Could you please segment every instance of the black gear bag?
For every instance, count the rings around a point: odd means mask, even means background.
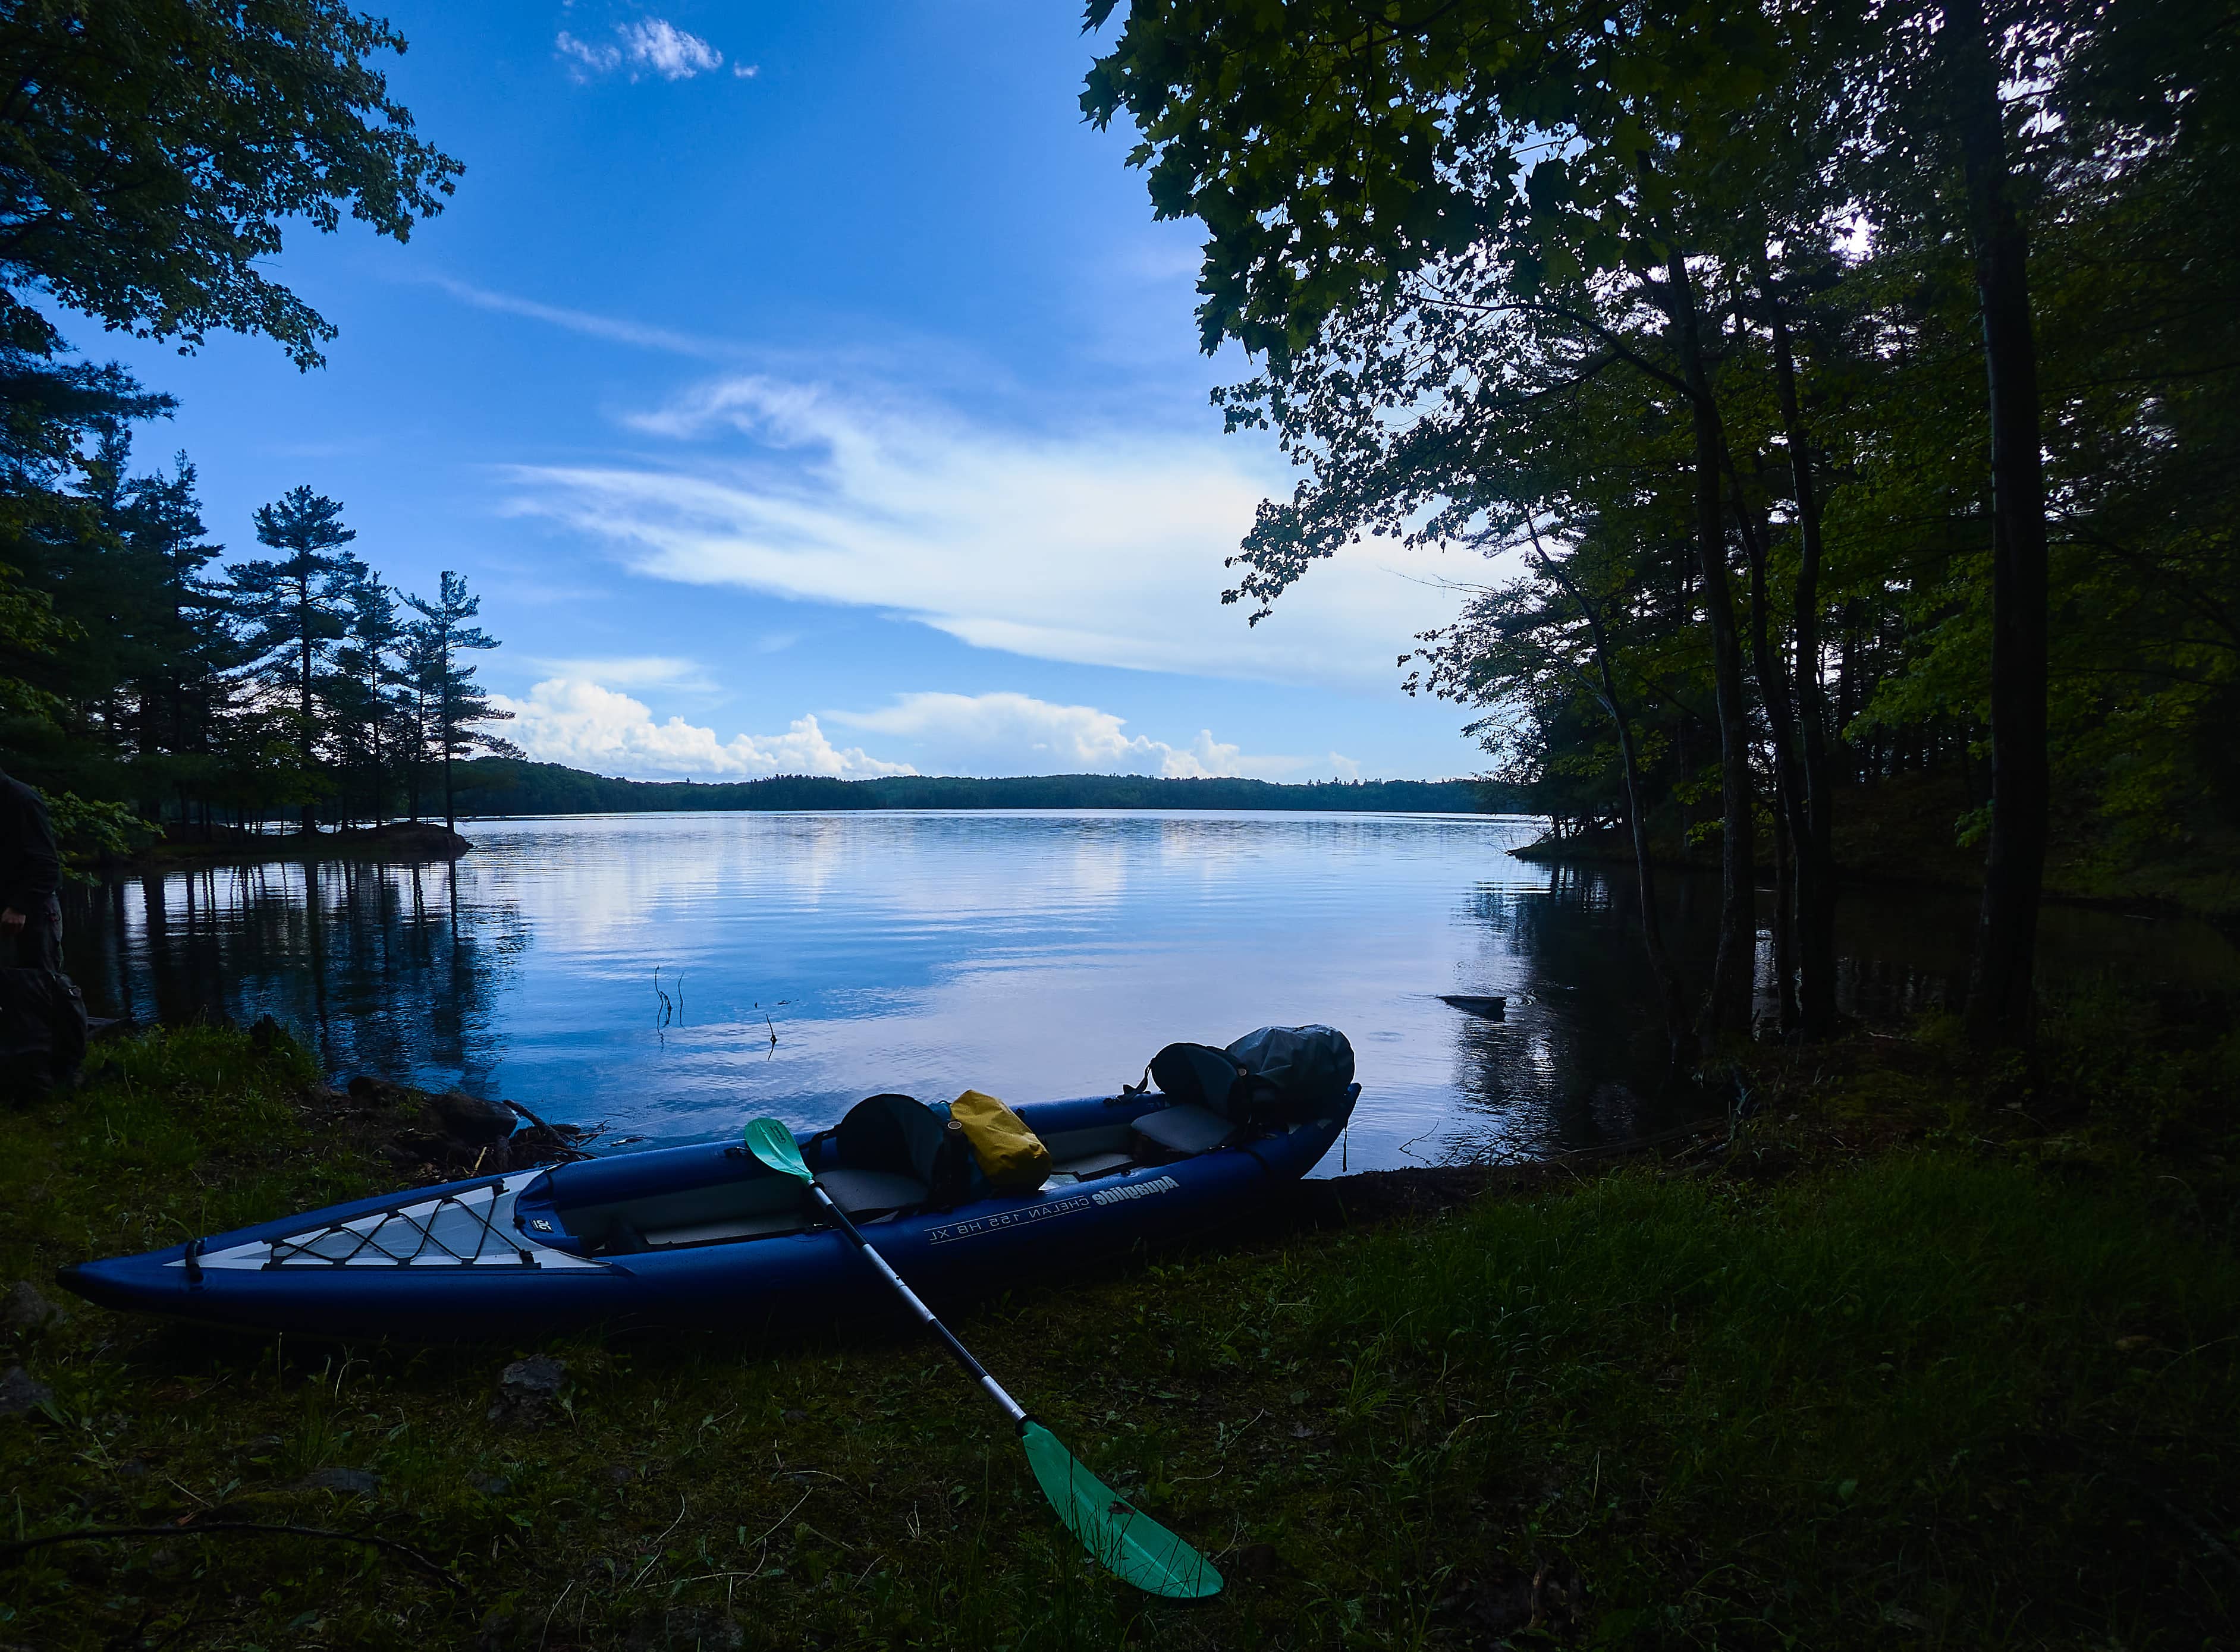
[[[1247,1125],[1273,1127],[1332,1115],[1343,1105],[1355,1073],[1354,1054],[1344,1034],[1323,1025],[1294,1028],[1264,1027],[1221,1049],[1194,1043],[1170,1043],[1152,1058],[1148,1075],[1163,1095]]]
[[[74,1085],[88,1044],[88,1016],[81,992],[69,976],[57,971],[38,969],[0,968],[0,1090],[17,1098],[35,1096],[55,1085]]]

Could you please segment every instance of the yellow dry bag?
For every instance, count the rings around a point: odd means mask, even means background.
[[[1028,1193],[1042,1187],[1053,1164],[1049,1150],[1022,1118],[996,1097],[969,1089],[950,1105],[950,1116],[961,1125],[971,1151],[991,1190],[1002,1193]]]

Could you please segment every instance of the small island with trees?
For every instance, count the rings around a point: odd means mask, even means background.
[[[72,399],[43,436],[57,457],[20,477],[42,486],[26,500],[41,528],[16,540],[1,598],[17,619],[0,663],[10,763],[43,779],[64,843],[81,858],[124,856],[160,829],[172,844],[236,844],[291,814],[308,849],[322,828],[440,816],[444,829],[418,841],[438,850],[454,842],[458,761],[474,755],[517,755],[490,725],[510,719],[478,683],[471,656],[498,643],[474,623],[480,604],[460,574],[444,571],[432,596],[398,592],[355,552],[340,503],[302,485],[254,514],[256,541],[268,554],[218,563],[184,453],[167,470],[130,475],[130,420],[152,399],[121,385],[112,370],[102,391]],[[64,490],[82,466],[83,490]]]

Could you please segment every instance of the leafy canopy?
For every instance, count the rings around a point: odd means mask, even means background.
[[[1112,50],[1092,65],[1080,102],[1100,127],[1124,110],[1143,136],[1129,161],[1143,168],[1158,217],[1197,216],[1208,229],[1198,319],[1208,351],[1229,336],[1277,364],[1369,295],[1396,296],[1411,271],[1481,256],[1499,265],[1519,296],[1558,282],[1661,263],[1667,250],[1653,220],[1671,193],[1643,181],[1670,161],[1718,150],[1795,43],[1784,43],[1761,8],[1736,4],[1577,6],[1512,0],[1463,7],[1441,0],[1368,6],[1337,0],[1136,0]],[[1101,30],[1118,0],[1090,0],[1086,26]],[[1850,10],[1824,8],[1823,29]]]
[[[343,208],[377,233],[403,242],[416,221],[439,212],[463,167],[421,138],[370,58],[406,48],[390,24],[331,0],[22,0],[0,10],[0,330],[33,348],[54,343],[53,331],[30,305],[36,293],[138,336],[199,344],[211,328],[270,336],[303,369],[319,365],[332,324],[257,266],[280,250],[284,221],[302,216],[323,232],[337,228]]]

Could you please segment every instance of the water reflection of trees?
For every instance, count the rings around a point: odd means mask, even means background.
[[[492,996],[529,942],[530,931],[512,902],[487,898],[450,867],[290,863],[151,873],[72,894],[66,919],[69,965],[96,1013],[166,1024],[221,1018],[244,1023],[268,1013],[299,1030],[329,1070],[472,1076],[487,1069],[497,1056],[488,1021]]]
[[[1440,1143],[1439,1157],[1454,1160],[1529,1156],[1618,1139],[1656,1127],[1654,1083],[1662,1066],[1662,1028],[1643,1009],[1653,1002],[1652,984],[1637,937],[1637,917],[1627,883],[1595,867],[1555,866],[1539,889],[1479,884],[1464,901],[1457,917],[1482,937],[1482,957],[1510,985],[1507,1017],[1500,1023],[1459,1016],[1456,1028],[1454,1082],[1461,1107]],[[1677,902],[1670,916],[1674,949],[1691,953],[1705,944]]]
[[[1464,1104],[1457,1128],[1442,1141],[1442,1156],[1457,1158],[1539,1153],[1620,1140],[1700,1115],[1709,1104],[1703,1096],[1658,1096],[1663,1062],[1663,1027],[1651,1012],[1655,988],[1639,939],[1637,887],[1623,869],[1559,864],[1537,889],[1480,885],[1459,915],[1523,978],[1503,1023],[1467,1019],[1456,1036],[1456,1085]],[[1937,900],[1916,895],[1904,902],[1849,902],[1843,915],[1837,1000],[1845,1013],[1880,1019],[1904,1016],[1947,1003],[1956,977],[1965,969],[1964,926],[1957,951],[1943,945]],[[1667,876],[1660,904],[1668,945],[1690,978],[1703,979],[1716,945],[1716,887],[1702,877]],[[1761,945],[1759,1011],[1772,1015],[1770,942]]]
[[[1506,1022],[1457,1016],[1453,1081],[1462,1106],[1425,1156],[1453,1161],[1534,1155],[1627,1138],[1714,1110],[1723,1097],[1656,1095],[1663,1062],[1663,1032],[1639,935],[1637,884],[1623,868],[1550,866],[1539,886],[1479,884],[1457,914],[1463,928],[1481,936],[1475,991],[1509,991]],[[1897,1023],[1956,1003],[1967,973],[1973,929],[1973,897],[1968,891],[1863,886],[1847,891],[1838,912],[1837,1004],[1843,1013],[1870,1023]],[[2112,980],[2197,993],[2231,993],[2236,949],[2210,924],[2176,919],[2148,923],[2109,911],[2055,907],[2042,922],[2040,963],[2048,989],[2073,992]],[[1692,979],[1702,980],[1716,944],[1716,883],[1706,877],[1668,876],[1663,882],[1663,931],[1677,961]],[[1763,1019],[1773,1016],[1770,938],[1761,936],[1757,1008]]]

